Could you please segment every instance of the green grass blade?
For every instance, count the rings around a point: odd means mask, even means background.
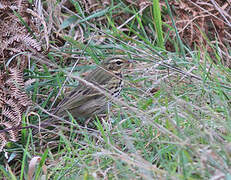
[[[173,26],[174,27],[177,39],[178,42],[180,47],[180,53],[184,58],[184,60],[186,56],[185,55],[184,46],[182,41],[177,30],[177,28],[175,22],[173,18],[173,15],[169,5],[168,0],[165,0],[167,7],[168,12],[172,22]]]
[[[161,15],[161,11],[159,3],[159,0],[153,0],[153,18],[155,26],[155,27],[157,34],[157,43],[158,47],[165,49],[164,44],[163,34],[162,25]]]

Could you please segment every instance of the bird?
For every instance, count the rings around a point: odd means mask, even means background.
[[[69,112],[77,120],[81,120],[80,124],[84,124],[81,122],[89,122],[89,118],[90,119],[96,116],[101,115],[106,113],[108,108],[109,98],[101,92],[105,91],[113,97],[118,97],[123,87],[123,70],[128,67],[131,61],[126,59],[114,56],[116,57],[110,57],[105,60],[98,66],[83,78],[87,81],[91,83],[98,88],[102,90],[102,91],[98,91],[96,88],[89,87],[89,86],[81,82],[62,100],[58,104],[54,110],[51,113],[56,116],[61,117],[65,117],[69,116]],[[40,127],[45,128],[50,125],[53,125],[53,120],[49,120],[41,122]]]
[[[68,96],[63,99],[57,106],[54,111],[54,115],[60,116],[67,115],[67,112],[71,113],[73,117],[79,119],[79,118],[83,119],[87,119],[96,115],[102,114],[106,112],[108,103],[108,98],[102,93],[91,87],[88,87],[87,85],[80,82],[78,86],[71,91]],[[122,73],[123,69],[129,64],[129,60],[124,59],[116,57],[115,57],[104,60],[101,65],[87,75],[84,79],[99,88],[109,93],[111,96],[116,97],[120,94],[123,86]]]

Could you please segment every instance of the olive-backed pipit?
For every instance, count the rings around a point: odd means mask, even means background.
[[[87,86],[81,82],[76,88],[72,90],[72,92],[60,102],[53,113],[59,116],[63,116],[67,111],[71,113],[75,118],[82,118],[86,119],[95,115],[101,114],[106,112],[107,107],[108,99],[105,95],[95,89]],[[106,60],[98,67],[86,76],[85,80],[93,84],[103,90],[109,93],[113,96],[118,96],[122,88],[123,83],[122,80],[122,70],[125,66],[129,64],[128,60],[117,58],[111,58]]]
[[[68,115],[69,111],[75,119],[83,119],[86,121],[93,116],[102,114],[106,112],[108,105],[109,98],[95,88],[90,87],[85,84],[80,82],[78,86],[71,91],[57,106],[55,110],[52,113],[57,116],[64,117]],[[124,59],[116,57],[117,58],[111,58],[103,61],[102,64],[88,74],[84,79],[97,87],[101,89],[105,92],[105,91],[114,97],[119,95],[123,85],[122,78],[122,70],[131,63],[129,61]],[[48,127],[46,126],[54,125],[54,119],[53,119],[42,122],[40,125],[43,128]]]

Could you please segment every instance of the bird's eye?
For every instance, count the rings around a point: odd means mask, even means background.
[[[117,66],[118,65],[120,65],[124,62],[120,61],[116,61]]]

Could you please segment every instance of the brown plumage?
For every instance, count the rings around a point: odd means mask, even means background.
[[[71,93],[60,102],[53,113],[59,116],[63,116],[68,111],[76,118],[84,118],[84,119],[100,114],[105,113],[107,108],[107,97],[100,92],[82,83],[80,83]],[[91,83],[103,90],[107,91],[109,93],[113,96],[118,96],[122,88],[122,74],[121,70],[128,64],[128,61],[126,60],[115,58],[110,59],[106,60],[98,67],[86,76],[84,79]]]
[[[92,117],[96,115],[104,114],[106,112],[109,98],[100,92],[95,89],[84,84],[80,82],[78,86],[71,91],[68,96],[67,96],[58,104],[56,108],[52,113],[57,116],[62,117],[68,116],[69,111],[76,120],[83,120],[85,121]],[[98,88],[102,89],[110,94],[115,97],[119,95],[123,85],[122,78],[122,71],[129,63],[129,61],[124,59],[118,58],[111,58],[102,62],[102,64],[95,69],[86,76],[85,80],[93,84]],[[51,125],[54,125],[54,119],[50,119],[41,123],[41,127],[44,128]],[[36,133],[38,132],[34,131],[36,135]]]

